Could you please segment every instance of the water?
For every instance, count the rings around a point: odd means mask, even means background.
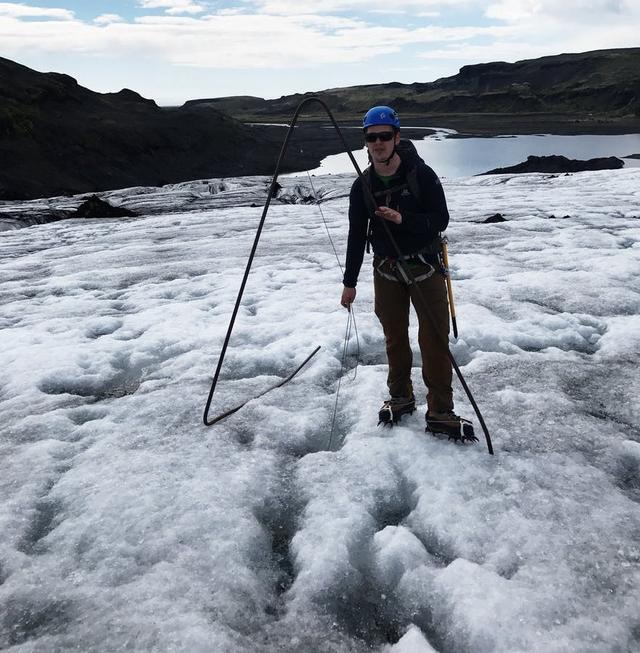
[[[495,168],[514,165],[523,161],[530,155],[563,155],[569,158],[584,160],[597,157],[616,156],[620,158],[640,152],[640,134],[616,135],[525,135],[455,139],[444,137],[453,130],[439,129],[436,134],[414,141],[419,154],[441,177],[463,177],[482,173]],[[310,172],[317,174],[352,172],[353,167],[346,153],[326,157],[318,168]],[[358,164],[363,167],[367,165],[366,153],[364,149],[353,152]],[[625,159],[626,167],[640,165],[640,160]]]

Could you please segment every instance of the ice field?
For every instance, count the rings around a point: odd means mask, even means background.
[[[392,429],[377,427],[377,411],[386,394],[384,341],[373,311],[370,257],[366,255],[354,305],[360,348],[357,370],[355,333],[350,339],[345,373],[341,364],[347,314],[339,303],[342,277],[323,220],[343,260],[347,228],[347,197],[353,174],[313,177],[319,204],[298,202],[314,193],[306,177],[283,179],[282,201],[272,203],[211,411],[219,413],[285,377],[319,344],[322,349],[294,379],[209,429],[202,424],[202,411],[268,186],[267,178],[215,180],[102,194],[109,201],[142,212],[140,218],[64,221],[0,232],[0,648],[14,653],[67,651],[250,652],[631,653],[640,649],[640,168],[567,175],[506,175],[443,179],[452,219],[447,235],[460,335],[450,345],[491,431],[496,456],[488,456],[480,428],[459,384],[454,380],[456,410],[475,421],[480,443],[461,446],[424,434],[424,389],[417,366],[413,377],[421,409]],[[76,201],[62,198],[12,205],[12,211]],[[498,211],[507,221],[495,225],[481,222]],[[338,380],[342,374],[335,424],[331,432]]]

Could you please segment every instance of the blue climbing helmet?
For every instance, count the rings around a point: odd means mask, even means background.
[[[396,129],[400,129],[400,122],[399,117],[396,111],[390,107],[382,105],[370,108],[365,115],[363,121],[363,129],[366,129],[371,126],[382,125],[391,125]]]

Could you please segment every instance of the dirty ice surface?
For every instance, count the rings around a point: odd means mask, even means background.
[[[424,392],[416,366],[414,378],[422,409],[391,430],[376,426],[377,411],[385,395],[385,347],[372,307],[370,259],[366,258],[355,304],[360,350],[357,372],[355,333],[351,338],[332,431],[346,320],[339,302],[342,278],[317,205],[294,202],[312,193],[307,179],[286,179],[283,198],[270,208],[211,412],[225,410],[287,376],[318,344],[323,348],[291,383],[260,398],[211,429],[201,425],[204,403],[258,221],[268,179],[250,178],[108,192],[106,198],[142,212],[142,217],[112,220],[71,220],[7,231],[0,234],[0,455],[0,648],[15,652],[85,651],[287,652],[622,653],[640,650],[640,169],[560,175],[509,175],[443,180],[453,218],[448,232],[460,338],[450,344],[489,426],[497,455],[489,456],[476,422],[480,444],[460,446],[423,433]],[[347,194],[352,175],[314,178],[319,204],[341,259],[345,250]],[[457,410],[476,419],[456,382]],[[483,225],[482,220],[498,211],[507,222]]]

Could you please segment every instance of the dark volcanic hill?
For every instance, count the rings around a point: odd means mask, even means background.
[[[372,105],[380,103],[390,104],[404,116],[447,115],[474,114],[476,124],[485,117],[490,121],[490,114],[514,116],[525,115],[579,117],[592,122],[620,120],[623,116],[640,117],[640,47],[551,56],[512,63],[498,62],[464,66],[457,75],[426,83],[401,84],[393,83],[331,89],[312,94],[284,96],[275,100],[263,100],[253,97],[235,97],[196,101],[225,111],[232,109],[237,118],[255,120],[271,120],[291,115],[300,101],[308,95],[318,95],[342,118],[358,118]]]
[[[281,145],[281,135],[247,126],[216,110],[206,107],[161,108],[133,91],[125,89],[117,93],[99,94],[81,86],[71,77],[56,73],[40,73],[0,57],[0,199],[21,199],[104,190],[137,185],[154,185],[206,177],[271,173]],[[308,165],[317,165],[317,160],[310,160]]]

